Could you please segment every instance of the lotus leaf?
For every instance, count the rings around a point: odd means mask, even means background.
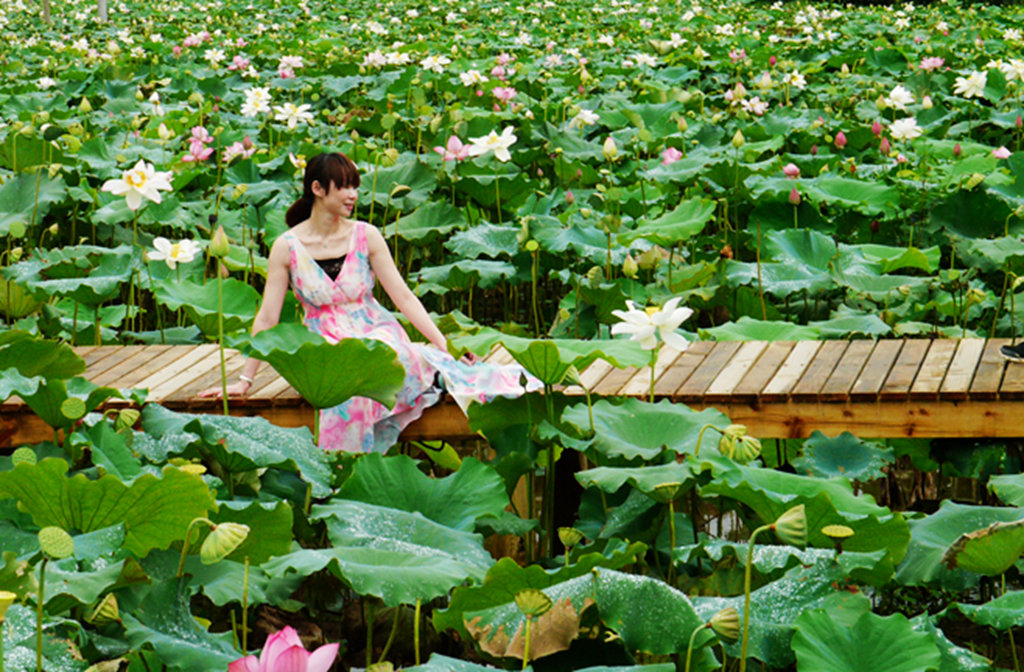
[[[41,376],[47,378],[70,378],[85,372],[85,362],[66,344],[37,338],[27,332],[13,330],[0,333],[0,370],[14,367],[25,377]]]
[[[1011,506],[1024,507],[1024,474],[1006,474],[1002,475],[995,475],[989,478],[988,485],[988,489],[993,493],[1005,504]]]
[[[493,671],[493,667],[449,657],[436,653],[432,653],[428,661],[424,664],[405,668],[406,672],[489,672]],[[527,665],[525,671],[532,672],[533,668]],[[658,670],[653,672],[669,672],[671,671]]]
[[[123,548],[141,557],[153,548],[166,548],[174,541],[182,539],[189,524],[196,517],[205,516],[214,505],[213,497],[203,481],[174,467],[165,467],[160,477],[147,474],[140,477],[129,487],[110,474],[91,481],[83,473],[67,477],[68,464],[61,459],[48,458],[35,465],[23,464],[0,474],[0,497],[15,497],[31,515],[36,525],[42,527],[53,525],[67,530],[94,531],[123,523],[127,532]]]
[[[756,175],[747,178],[744,182],[754,200],[770,199],[781,202],[786,201],[791,190],[795,188],[805,197],[815,202],[854,210],[868,216],[894,213],[899,200],[899,193],[896,187],[887,184],[836,176],[791,179],[781,176],[768,177]]]
[[[984,657],[965,648],[958,646],[946,637],[945,633],[936,626],[937,617],[924,613],[915,617],[910,621],[915,632],[920,632],[928,634],[939,650],[941,659],[937,672],[990,672],[992,668],[991,661]]]
[[[27,225],[33,220],[33,214],[37,220],[46,216],[53,204],[62,202],[67,194],[67,185],[61,177],[52,178],[43,170],[37,174],[27,173],[17,173],[0,187],[0,235],[9,235],[12,223],[18,222]]]
[[[689,459],[683,462],[673,462],[663,465],[640,467],[599,467],[575,473],[576,479],[585,487],[595,486],[606,492],[612,493],[617,491],[626,483],[644,493],[650,495],[665,483],[676,483],[681,485],[676,497],[680,496],[693,487],[702,470],[701,465],[695,460]]]
[[[630,243],[641,238],[664,247],[669,248],[686,241],[700,233],[711,219],[716,206],[714,202],[707,199],[697,198],[681,202],[675,209],[656,219],[642,223],[635,229],[619,234],[618,240],[623,243]]]
[[[893,451],[877,443],[864,441],[847,432],[833,438],[828,437],[816,430],[804,443],[802,456],[792,461],[794,468],[811,476],[825,478],[844,477],[854,481],[867,481],[882,477],[884,473],[881,469],[895,460]]]
[[[118,584],[123,570],[124,560],[102,564],[95,570],[80,569],[76,557],[48,563],[44,599],[48,609],[55,613],[60,613],[76,606],[89,605],[97,601],[100,597]]]
[[[421,245],[429,243],[455,229],[460,229],[467,225],[464,212],[446,202],[432,201],[419,207],[413,212],[398,219],[397,223],[393,222],[384,227],[383,232],[389,239],[396,234],[403,239]]]
[[[245,539],[227,558],[240,563],[247,557],[253,565],[259,565],[272,557],[287,554],[291,549],[292,537],[293,509],[286,501],[266,502],[242,502],[234,500],[218,502],[218,512],[209,517],[216,523],[228,522],[244,524],[249,527],[249,533]]]
[[[828,670],[832,672],[923,672],[939,670],[940,654],[937,646],[927,634],[915,632],[907,618],[900,614],[883,617],[867,612],[848,625],[836,619],[834,614],[821,609],[806,611],[796,622],[797,631],[792,644],[797,660],[797,670]]]
[[[496,258],[500,256],[513,257],[520,251],[518,236],[521,230],[519,226],[505,225],[497,225],[484,222],[469,229],[455,233],[445,243],[445,247],[463,259],[476,259],[482,256]]]
[[[448,289],[468,289],[474,286],[478,286],[483,289],[494,288],[504,281],[514,278],[518,274],[515,266],[507,261],[482,259],[476,259],[471,261],[454,262],[442,265],[421,268],[417,276],[418,281],[422,283],[432,283]]]
[[[943,554],[943,563],[950,569],[960,568],[966,571],[987,575],[1000,575],[1014,565],[1024,552],[1024,519],[1010,522],[996,522],[985,528],[962,534]]]
[[[178,282],[157,283],[153,290],[158,301],[172,310],[182,309],[207,338],[216,338],[218,334],[218,289],[216,281],[198,284],[185,280]],[[250,326],[259,304],[259,294],[248,284],[232,278],[225,278],[223,282],[223,327],[225,333],[236,331]]]
[[[139,250],[127,245],[110,248],[86,245],[79,245],[50,250],[41,253],[39,258],[22,261],[3,269],[4,276],[21,284],[31,291],[36,298],[44,300],[54,296],[67,297],[86,305],[97,306],[111,299],[141,266],[141,254]]]
[[[234,603],[240,603],[242,597],[241,588],[246,580],[246,568],[243,562],[227,559],[214,564],[203,564],[198,555],[190,555],[186,561],[185,568],[189,589],[194,593],[200,592],[216,605],[223,606]],[[291,597],[307,577],[296,574],[288,574],[284,576],[272,576],[261,566],[251,563],[248,569],[248,605],[265,604],[289,606]]]
[[[983,604],[954,603],[946,611],[944,615],[948,617],[955,617],[954,610],[958,612],[973,622],[1001,630],[1024,626],[1024,591],[1018,590],[1009,590],[998,597]]]

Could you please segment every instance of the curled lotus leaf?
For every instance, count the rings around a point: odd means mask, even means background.
[[[1024,552],[1024,519],[1010,522],[996,522],[987,527],[963,534],[954,541],[941,557],[943,562],[950,570],[958,568],[985,575],[1000,575],[1016,563]]]

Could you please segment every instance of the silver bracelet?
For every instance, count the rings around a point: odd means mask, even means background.
[[[243,374],[242,373],[239,377],[240,380],[248,383],[251,385],[255,384],[254,383],[254,379],[250,377]]]

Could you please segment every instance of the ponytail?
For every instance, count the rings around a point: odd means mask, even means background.
[[[288,227],[293,227],[306,220],[311,216],[313,202],[312,193],[310,192],[311,198],[307,199],[305,194],[294,202],[289,208],[285,215],[285,221]]]

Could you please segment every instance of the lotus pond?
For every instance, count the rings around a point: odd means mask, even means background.
[[[612,337],[617,311],[678,301],[696,311],[668,340],[1018,336],[1024,246],[1023,9],[947,2],[860,7],[776,2],[395,0],[111,3],[106,22],[86,0],[51,0],[49,23],[36,2],[11,0],[0,6],[0,313],[0,398],[19,397],[54,430],[54,440],[0,454],[0,660],[5,671],[221,670],[290,625],[308,648],[340,643],[334,668],[593,670],[1020,671],[1024,652],[1024,489],[1019,442],[864,441],[849,434],[761,444],[718,412],[632,399],[583,400],[554,392],[595,360],[642,367],[652,354],[634,340]],[[281,429],[259,419],[177,413],[159,406],[99,412],[106,400],[144,400],[145,393],[86,382],[74,345],[224,341],[268,359],[304,356],[293,304],[277,333],[248,340],[271,243],[281,231],[306,158],[325,150],[345,151],[363,171],[358,215],[383,230],[398,264],[457,349],[487,352],[498,340],[545,383],[549,393],[472,408],[470,423],[488,439],[488,452],[414,445],[356,459],[322,454],[306,429]],[[372,347],[354,342],[331,354],[357,367],[382,358]],[[330,393],[393,395],[384,375]],[[580,496],[554,487],[556,466],[572,468]],[[216,226],[227,234],[228,250],[208,249]]]

